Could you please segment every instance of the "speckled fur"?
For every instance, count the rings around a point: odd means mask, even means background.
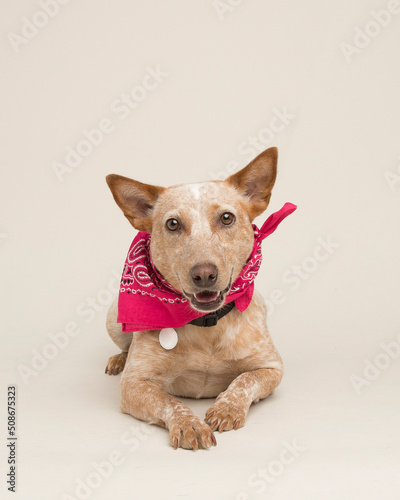
[[[165,350],[158,341],[158,331],[147,331],[123,334],[117,320],[117,304],[112,304],[107,317],[107,329],[112,339],[123,352],[110,358],[105,372],[113,374],[123,370],[121,381],[121,411],[142,420],[168,428],[171,446],[193,449],[207,448],[216,443],[213,430],[225,431],[242,427],[251,404],[269,396],[279,384],[283,373],[282,361],[270,337],[266,322],[267,311],[261,295],[255,292],[250,306],[242,313],[235,308],[212,328],[204,328],[190,325],[177,329],[178,343],[173,350]],[[275,148],[269,148],[244,169],[223,182],[218,181],[192,185],[174,186],[168,189],[144,185],[119,176],[110,176],[107,180],[117,202],[133,225],[139,228],[147,227],[152,232],[151,249],[154,264],[175,289],[194,292],[189,270],[197,263],[211,260],[219,269],[217,289],[222,290],[228,286],[231,277],[235,280],[251,252],[253,242],[252,219],[267,207],[275,179],[277,154]],[[206,414],[205,421],[201,421],[191,410],[174,396],[197,398],[217,398]],[[236,215],[236,224],[228,228],[219,226],[219,216],[226,210]],[[165,221],[176,216],[182,223],[182,231],[173,235],[165,229]],[[145,197],[146,210],[140,208],[140,196]]]

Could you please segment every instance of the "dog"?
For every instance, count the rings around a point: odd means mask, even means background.
[[[215,431],[236,430],[244,426],[247,414],[251,405],[267,397],[278,387],[283,375],[282,360],[271,339],[266,323],[267,311],[261,295],[255,291],[247,308],[241,312],[235,306],[212,326],[199,326],[190,323],[176,329],[178,341],[174,349],[165,349],[160,343],[158,335],[160,330],[125,332],[117,321],[118,311],[117,301],[112,304],[107,314],[106,323],[108,334],[122,352],[109,358],[105,372],[114,375],[121,372],[121,411],[141,420],[167,428],[171,446],[194,450],[209,448],[216,444]],[[176,185],[166,188],[146,184],[114,174],[108,175],[106,180],[116,202],[133,227],[139,231],[151,234],[150,250],[153,263],[161,278],[187,301],[186,306],[199,316],[222,310],[231,288],[247,261],[252,251],[254,240],[252,221],[267,209],[277,174],[277,148],[268,148],[244,168],[226,179],[195,184]],[[217,398],[202,421],[176,397],[199,398]]]

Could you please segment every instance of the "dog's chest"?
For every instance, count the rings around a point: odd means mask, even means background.
[[[196,349],[182,356],[177,356],[170,365],[172,369],[169,372],[167,378],[167,391],[177,396],[198,398],[205,397],[214,397],[227,388],[232,381],[241,373],[235,361],[226,359],[221,352],[215,354]]]
[[[254,356],[257,351],[254,346],[247,342],[236,331],[226,332],[222,335],[217,332],[206,329],[198,330],[181,332],[176,351],[170,353],[171,358],[170,369],[168,376],[167,391],[178,396],[199,398],[204,397],[214,397],[226,389],[233,380],[247,369],[247,360]]]
[[[249,308],[243,313],[234,310],[222,319],[215,327],[205,328],[189,325],[177,330],[178,344],[171,350],[164,349],[153,332],[143,332],[135,335],[132,360],[136,376],[157,381],[166,392],[176,396],[198,398],[215,397],[227,388],[236,377],[245,372],[259,368],[268,367],[271,360],[275,360],[276,354],[266,327],[264,304],[255,296]]]

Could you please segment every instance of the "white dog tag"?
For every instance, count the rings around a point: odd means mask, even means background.
[[[165,328],[160,331],[159,336],[159,342],[160,344],[164,349],[169,350],[173,349],[176,345],[178,341],[178,336],[176,330],[172,328]]]

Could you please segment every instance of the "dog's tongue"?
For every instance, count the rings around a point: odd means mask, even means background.
[[[205,303],[212,302],[217,299],[219,294],[218,292],[204,291],[205,292],[196,293],[195,296],[196,300],[201,303]]]

